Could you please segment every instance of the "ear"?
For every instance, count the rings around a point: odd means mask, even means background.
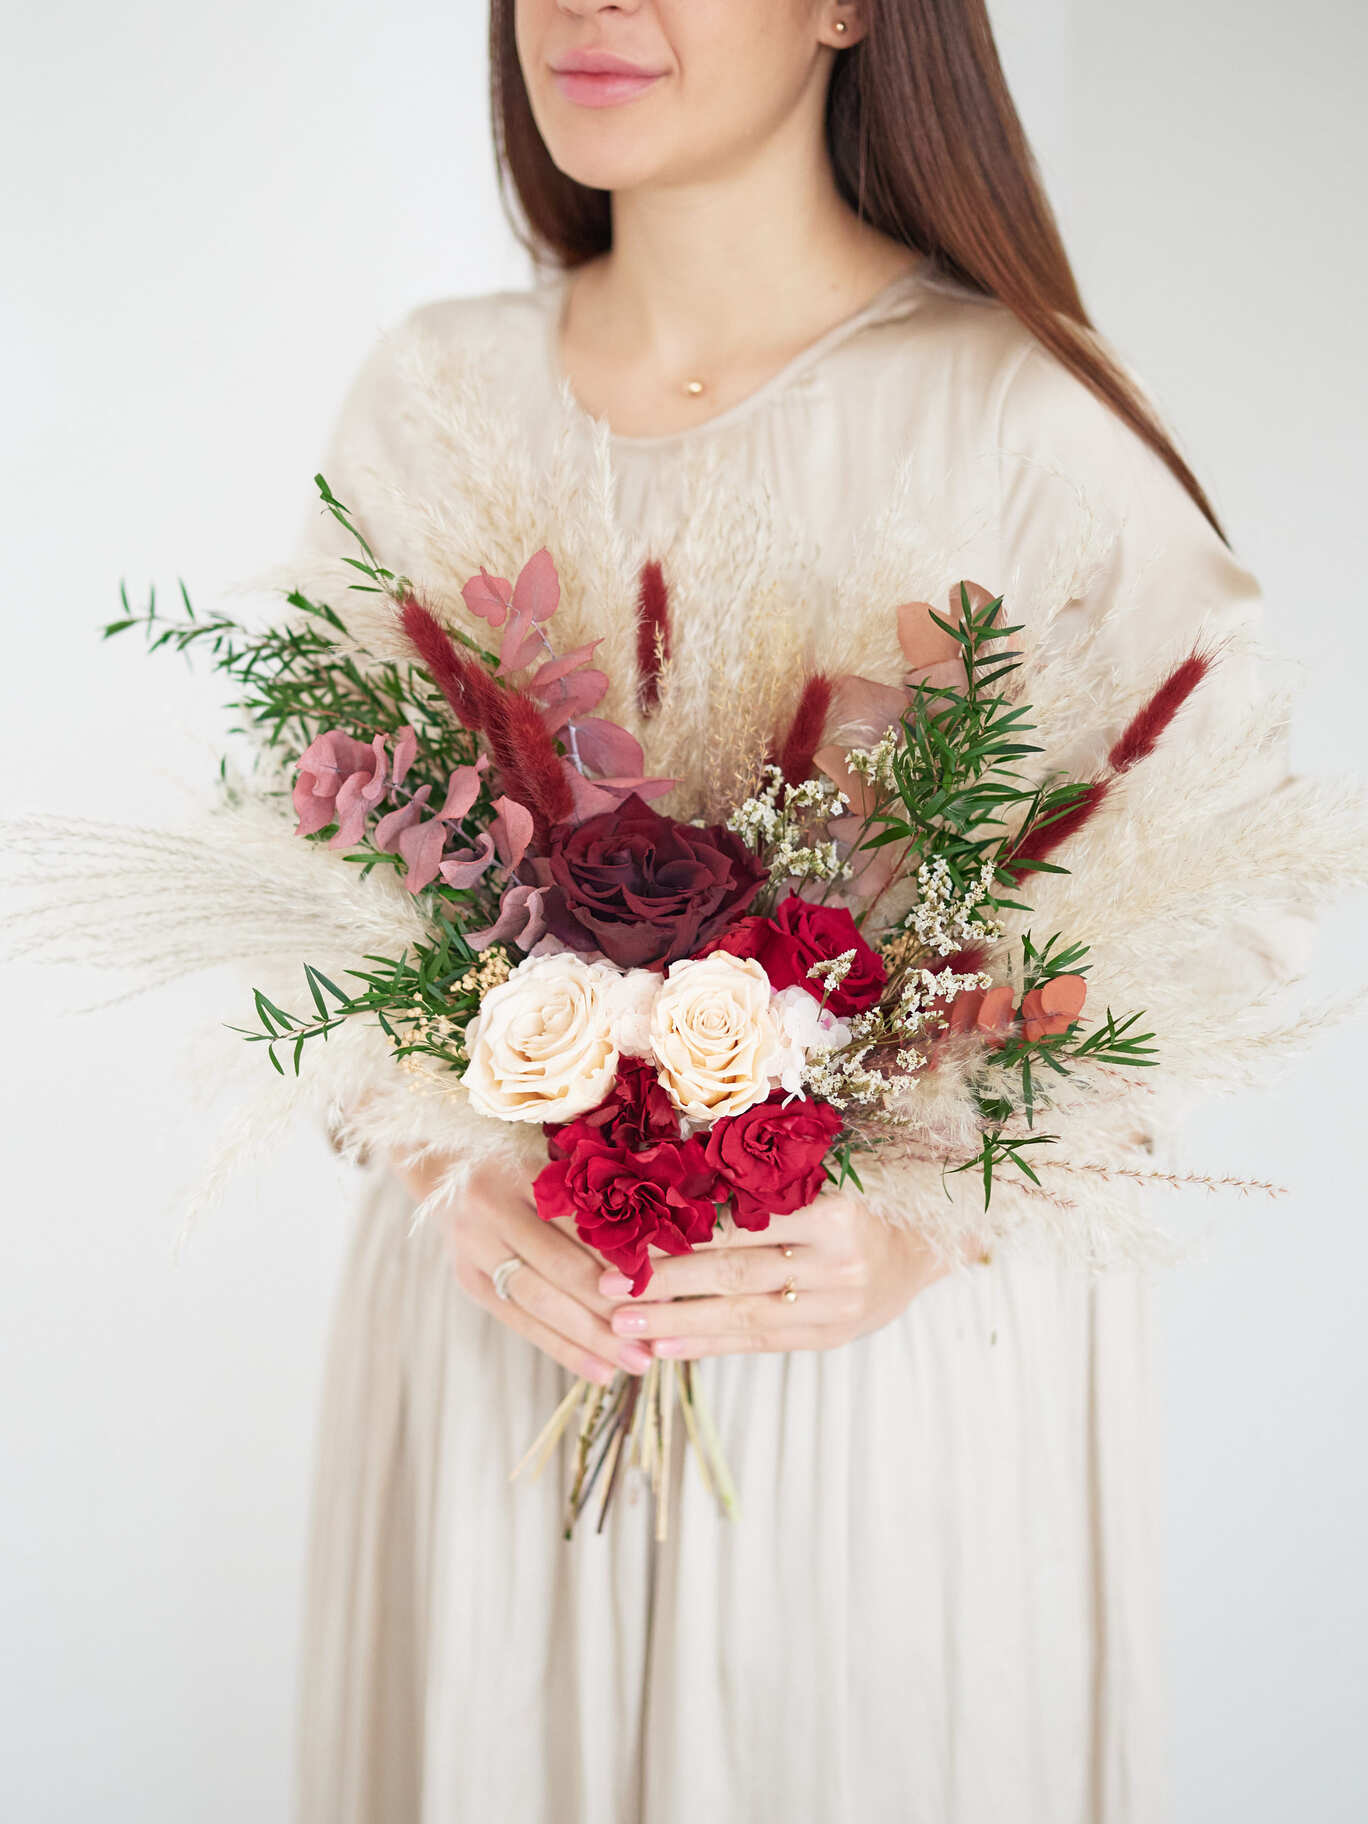
[[[819,32],[819,42],[836,50],[847,49],[865,36],[868,26],[865,0],[837,0],[825,14]]]

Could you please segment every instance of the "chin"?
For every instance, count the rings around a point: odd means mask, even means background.
[[[544,139],[554,163],[561,172],[582,185],[607,191],[623,191],[644,183],[659,175],[662,161],[648,146],[642,146],[639,134],[634,142],[626,133],[592,125],[553,133],[542,129]]]

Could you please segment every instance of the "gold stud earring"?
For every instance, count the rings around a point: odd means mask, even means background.
[[[846,21],[838,20],[834,24],[833,30],[844,33],[847,29]]]

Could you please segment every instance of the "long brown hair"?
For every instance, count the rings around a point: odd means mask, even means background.
[[[1009,308],[1046,348],[1116,412],[1171,469],[1224,542],[1229,542],[1203,489],[1159,420],[1108,351],[1085,310],[1056,220],[1001,67],[984,0],[872,0],[865,38],[838,54],[828,90],[825,127],[828,151],[839,191],[860,216],[888,236],[925,255],[935,268]],[[516,48],[513,0],[490,0],[491,115],[504,204],[519,240],[534,258],[573,268],[609,249],[612,239],[610,193],[580,184],[555,167],[533,117]]]

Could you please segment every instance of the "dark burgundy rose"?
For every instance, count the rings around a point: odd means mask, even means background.
[[[736,952],[759,960],[775,992],[798,984],[820,1001],[825,993],[823,982],[807,975],[813,964],[855,951],[855,956],[842,983],[825,996],[825,1006],[839,1018],[846,1018],[876,1005],[887,979],[885,964],[861,936],[850,913],[845,908],[819,905],[792,895],[781,902],[770,919],[745,920],[737,936],[747,947]],[[720,947],[732,949],[731,933],[726,934]]]
[[[842,1128],[842,1115],[830,1104],[799,1097],[784,1103],[783,1092],[776,1092],[768,1101],[734,1116],[720,1118],[710,1130],[705,1148],[707,1161],[718,1172],[719,1187],[732,1193],[734,1218],[739,1228],[763,1231],[773,1215],[790,1213],[812,1203],[826,1182],[822,1163]]]
[[[611,1092],[599,1106],[565,1125],[546,1124],[543,1129],[551,1159],[560,1158],[582,1139],[597,1139],[608,1145],[642,1152],[657,1142],[680,1138],[679,1114],[661,1084],[654,1067],[639,1057],[622,1057]]]
[[[651,1278],[650,1245],[672,1254],[684,1254],[711,1238],[717,1217],[713,1194],[716,1178],[700,1140],[666,1141],[638,1152],[608,1145],[596,1136],[579,1138],[560,1158],[550,1161],[538,1174],[532,1185],[539,1215],[546,1220],[572,1216],[579,1237],[632,1281],[632,1295],[640,1294]]]
[[[624,967],[663,965],[693,954],[727,922],[743,913],[767,878],[767,871],[737,835],[720,826],[699,828],[664,817],[633,792],[615,807],[576,824],[560,823],[550,833],[549,870],[553,884],[544,901],[549,927],[560,940],[579,949],[594,948]]]

